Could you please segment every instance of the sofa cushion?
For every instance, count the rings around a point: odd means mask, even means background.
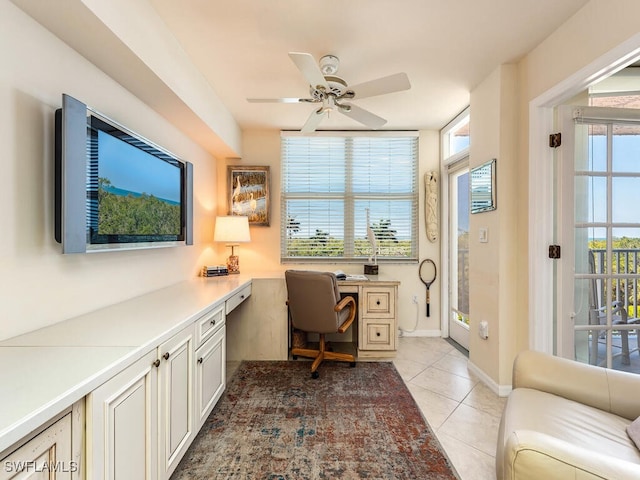
[[[628,419],[570,400],[548,393],[526,388],[518,388],[511,392],[505,408],[505,413],[503,417],[504,439],[508,438],[511,433],[518,430],[529,430],[543,433],[567,442],[573,445],[634,463],[640,465],[640,453],[626,433],[626,428],[632,423]],[[505,446],[498,446],[499,451]]]
[[[633,441],[638,449],[640,449],[640,417],[633,421],[627,428],[627,432],[632,441]]]

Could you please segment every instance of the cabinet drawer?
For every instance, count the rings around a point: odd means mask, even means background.
[[[363,307],[362,315],[365,319],[366,317],[387,318],[395,318],[395,289],[392,287],[382,287],[378,288],[372,287],[365,287],[363,290]]]
[[[195,348],[197,348],[201,345],[215,332],[225,324],[225,304],[220,304],[196,321],[196,343]]]
[[[251,283],[226,300],[226,314],[228,314],[251,295]]]
[[[395,332],[393,328],[393,322],[381,320],[369,320],[363,322],[362,343],[362,350],[395,350]]]

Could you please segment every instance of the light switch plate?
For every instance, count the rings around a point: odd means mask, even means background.
[[[479,231],[479,242],[482,243],[488,243],[488,229],[486,228],[480,228]]]

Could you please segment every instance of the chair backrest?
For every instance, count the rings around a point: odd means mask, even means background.
[[[340,301],[340,295],[335,274],[330,272],[292,270],[286,270],[285,275],[288,297],[288,304],[292,323],[295,328],[308,332],[317,333],[336,333],[341,323],[340,317],[334,308]]]

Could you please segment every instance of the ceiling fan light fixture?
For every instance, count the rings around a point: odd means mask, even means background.
[[[326,76],[335,74],[338,70],[339,64],[339,60],[337,56],[331,55],[325,55],[319,60],[319,64],[322,74]]]

